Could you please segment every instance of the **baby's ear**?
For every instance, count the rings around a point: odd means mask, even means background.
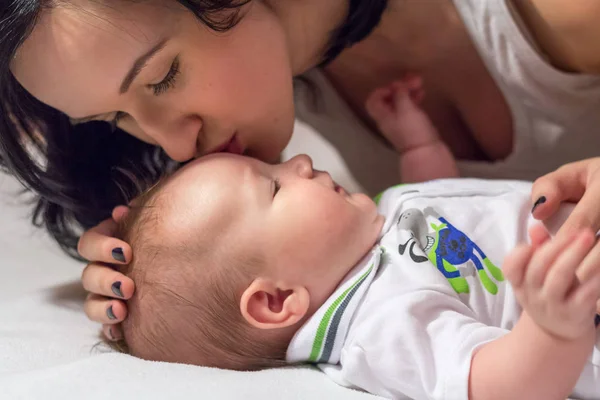
[[[284,328],[295,324],[301,320],[306,314],[308,310],[310,301],[310,296],[308,291],[304,286],[288,287],[276,283],[268,279],[260,278],[256,278],[248,287],[242,295],[240,303],[240,310],[243,316],[251,325],[261,329],[273,329]]]

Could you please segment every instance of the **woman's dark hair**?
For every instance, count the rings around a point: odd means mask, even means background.
[[[343,24],[333,33],[327,50],[320,65],[322,68],[335,59],[343,50],[350,47],[366,38],[380,22],[382,16],[388,5],[388,0],[349,0],[349,12]]]
[[[94,122],[72,125],[66,115],[40,102],[22,88],[10,71],[10,63],[19,47],[28,36],[44,8],[53,7],[56,0],[2,0],[0,6],[0,166],[6,171],[15,175],[27,189],[36,194],[33,199],[35,206],[32,218],[34,225],[45,228],[67,253],[77,258],[77,242],[82,229],[88,229],[110,216],[113,206],[126,204],[145,186],[154,182],[169,168],[176,166],[161,149],[143,142],[119,130],[113,132],[109,124],[104,122]],[[251,0],[176,0],[194,13],[202,23],[216,31],[225,31],[236,25],[239,8]]]
[[[16,176],[34,196],[33,225],[45,228],[67,253],[77,258],[77,242],[82,230],[88,229],[110,216],[113,206],[126,204],[146,186],[155,182],[168,170],[177,166],[160,148],[147,144],[120,130],[113,132],[109,123],[95,122],[72,125],[66,115],[42,103],[29,94],[16,80],[10,71],[10,65],[19,47],[30,34],[43,10],[56,6],[59,0],[0,0],[0,167]],[[345,24],[332,34],[332,41],[324,59],[329,61],[344,48],[366,36],[378,22],[387,0],[350,0],[350,14]],[[216,31],[225,31],[233,27],[239,19],[239,8],[252,0],[177,0],[177,2],[195,14],[202,23]],[[360,17],[368,11],[367,23]],[[374,7],[364,5],[374,3]]]

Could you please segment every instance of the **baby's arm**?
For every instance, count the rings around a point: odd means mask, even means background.
[[[423,96],[421,80],[415,76],[376,90],[372,93],[366,103],[367,110],[383,135],[394,147],[400,155],[399,162],[401,181],[406,183],[419,182],[440,178],[449,178],[459,176],[455,160],[449,149],[439,136],[436,129],[424,111],[419,108],[418,104]]]
[[[572,392],[592,350],[595,339],[594,315],[600,287],[599,257],[593,233],[589,230],[576,235],[560,237],[551,241],[541,227],[532,228],[532,245],[519,246],[506,259],[503,270],[509,280],[524,311],[519,321],[510,333],[481,347],[473,356],[469,384],[469,398],[473,400],[502,398],[545,399],[565,399]]]

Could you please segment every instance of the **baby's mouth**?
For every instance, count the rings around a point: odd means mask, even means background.
[[[335,192],[343,196],[347,196],[348,194],[346,190],[341,186],[335,182],[334,183],[334,188]]]

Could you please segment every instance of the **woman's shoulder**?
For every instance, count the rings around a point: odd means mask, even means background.
[[[527,57],[527,52],[534,51],[540,57],[557,69],[567,73],[600,74],[600,26],[597,22],[600,11],[600,0],[570,0],[567,7],[563,0],[454,0],[455,5],[475,42],[479,42],[479,45],[488,45],[493,42],[504,45],[512,45]]]
[[[544,52],[555,66],[567,71],[591,74],[600,74],[600,25],[597,20],[600,15],[600,0],[570,0],[567,7],[564,1],[552,0],[513,0],[514,6]]]

